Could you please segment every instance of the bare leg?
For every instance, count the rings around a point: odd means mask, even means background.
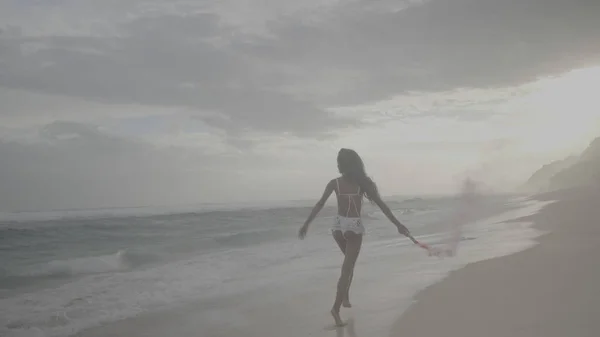
[[[342,304],[342,306],[347,308],[351,308],[352,306],[349,300],[349,292],[353,277],[353,271],[355,270],[352,270],[349,277],[348,283]]]
[[[331,313],[333,317],[335,322],[335,326],[340,327],[342,327],[346,325],[347,324],[343,322],[340,316],[339,311],[335,311],[335,309],[331,309],[330,313]]]
[[[333,234],[335,240],[343,254],[345,255],[346,247],[346,242],[347,242],[341,231],[335,231]],[[350,276],[347,289],[342,303],[343,307],[349,308],[352,307],[352,306],[349,300],[349,290],[352,282],[353,274],[353,269],[350,275]]]
[[[345,325],[341,320],[339,313],[343,300],[347,294],[349,283],[362,243],[362,235],[351,232],[346,232],[346,246],[344,262],[343,263],[340,277],[338,283],[335,301],[331,311],[337,326]]]

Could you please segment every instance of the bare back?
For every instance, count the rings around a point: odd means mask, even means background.
[[[360,186],[347,180],[342,177],[336,178],[336,189],[335,187],[338,205],[338,215],[351,218],[356,218],[360,217],[361,212],[363,192],[360,187]]]

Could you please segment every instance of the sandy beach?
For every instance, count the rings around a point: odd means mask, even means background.
[[[590,337],[600,335],[600,290],[600,272],[597,259],[600,246],[600,213],[599,190],[584,189],[543,194],[535,198],[559,201],[546,207],[543,211],[526,219],[533,221],[538,229],[549,232],[536,240],[540,243],[533,248],[506,257],[475,263],[453,273],[445,280],[428,288],[417,296],[417,301],[395,324],[391,333],[392,337],[428,337],[435,336],[486,337],[556,336]]]

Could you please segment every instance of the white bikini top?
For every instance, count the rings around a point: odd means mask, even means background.
[[[360,196],[362,197],[360,186],[358,186],[358,191],[355,193],[341,193],[341,191],[339,185],[339,178],[336,178],[336,181],[338,193],[339,196],[348,196],[348,206],[347,210],[346,217],[348,217],[350,209],[350,206],[353,205],[356,212],[360,217],[360,212],[355,202],[353,197],[356,196]]]

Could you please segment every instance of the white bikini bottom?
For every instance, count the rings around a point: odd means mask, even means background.
[[[362,221],[360,217],[355,218],[351,218],[338,215],[335,218],[334,222],[332,226],[332,231],[341,231],[343,234],[348,231],[351,231],[357,234],[365,234],[365,229],[363,225]]]

